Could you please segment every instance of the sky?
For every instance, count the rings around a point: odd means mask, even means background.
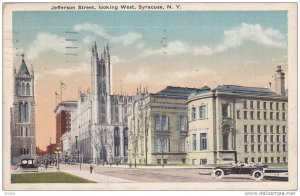
[[[13,16],[13,43],[14,65],[18,70],[22,59],[21,54],[25,53],[25,61],[29,69],[33,67],[35,75],[36,121],[36,144],[43,149],[48,145],[50,140],[55,141],[55,117],[54,110],[56,105],[55,92],[60,93],[60,80],[67,85],[63,91],[62,100],[78,100],[78,88],[85,92],[90,86],[90,69],[91,46],[96,40],[98,48],[98,53],[101,54],[104,46],[108,44],[110,48],[112,73],[112,93],[130,95],[134,94],[139,85],[148,86],[149,91],[154,93],[168,86],[200,87],[207,85],[213,88],[220,84],[233,84],[245,86],[268,87],[277,65],[281,65],[287,75],[287,43],[288,27],[286,11],[162,11],[86,11],[82,12],[74,11],[60,11],[56,12],[40,11],[14,11]]]

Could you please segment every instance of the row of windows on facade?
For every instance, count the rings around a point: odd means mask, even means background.
[[[166,115],[156,115],[154,116],[155,126],[155,130],[158,131],[168,131],[169,129],[169,123],[170,125],[169,117]],[[180,127],[180,131],[187,131],[187,117],[185,116],[180,116],[179,119]]]
[[[24,122],[29,122],[29,104],[26,102],[23,102],[19,103],[19,122],[23,123]]]
[[[281,133],[281,131],[280,127],[282,127],[282,133],[286,134],[287,132],[286,126],[285,125],[281,126],[280,125],[276,125],[276,133],[279,134]],[[253,133],[255,133],[255,126],[253,125],[247,126],[249,125],[244,125],[244,133],[249,133],[248,127],[249,129],[250,127],[250,132]],[[271,126],[265,125],[263,125],[263,127],[264,133],[268,133],[268,128],[269,126],[269,131],[270,133],[274,133],[274,125],[269,125]],[[258,134],[261,134],[262,133],[261,130],[262,125],[257,125],[256,128],[257,128],[256,130]]]
[[[274,144],[269,144],[271,145],[265,144],[263,146],[264,149],[263,150],[265,152],[275,152]],[[251,146],[250,144],[251,152],[256,152],[255,150],[257,149],[257,152],[263,152],[262,151],[262,145],[259,144],[257,145],[252,144]],[[276,147],[276,152],[281,152],[282,149],[282,153],[283,152],[287,152],[287,148],[286,144],[282,144],[284,145],[277,144]],[[250,152],[249,149],[249,145],[245,145],[244,148],[245,153],[246,153]],[[269,150],[268,148],[269,145]],[[282,145],[282,148],[281,147]]]
[[[27,127],[22,127],[24,126],[20,127],[20,136],[23,137],[29,137],[30,135],[29,128]]]
[[[21,148],[19,152],[20,152],[20,155],[29,155],[29,149],[27,148]]]
[[[257,157],[257,158],[256,160],[253,156],[252,158],[245,157],[245,163],[249,163],[250,159],[252,163],[253,162],[262,162],[262,157]],[[274,157],[270,157],[270,162],[269,161],[269,157],[264,157],[264,163],[270,163],[274,163]],[[281,157],[277,157],[277,163],[286,163],[287,161],[286,157],[282,157],[282,161],[281,162]]]
[[[268,109],[272,110],[274,107],[274,102],[263,102],[263,109],[266,109],[264,110]],[[285,109],[286,111],[286,103],[282,103],[280,104],[279,102],[275,102],[275,104],[276,110],[280,110],[280,109],[284,111]],[[256,109],[261,109],[261,103],[260,101],[256,101]],[[247,101],[244,101],[243,104],[244,109],[247,109],[248,107]],[[254,101],[250,101],[250,109],[254,109]],[[269,103],[269,107],[267,108],[267,103]],[[281,104],[281,109],[280,107]]]
[[[284,112],[276,112],[276,120],[286,120],[286,113]],[[274,114],[273,112],[269,112],[269,116],[267,112],[263,112],[263,119],[266,120],[268,119],[268,116],[270,120],[274,120]],[[261,113],[262,112],[258,111],[256,116],[257,120],[261,120],[262,119],[261,117]],[[254,120],[254,111],[250,111],[250,119]],[[240,119],[241,119],[241,114],[240,110],[237,110],[237,118]],[[248,111],[244,111],[244,119],[248,119]]]
[[[207,105],[202,105],[198,107],[198,113],[199,119],[204,119],[208,118],[207,111]],[[222,117],[230,117],[230,105],[228,104],[222,104]],[[196,107],[192,107],[191,112],[191,118],[192,120],[196,120]],[[286,120],[286,113],[284,112],[282,112],[282,116],[281,118],[282,120]],[[254,111],[250,111],[250,118],[253,119],[254,119]],[[279,120],[280,118],[280,113],[278,112],[276,112],[276,120]],[[257,119],[261,119],[261,112],[258,111],[257,114]],[[244,111],[244,119],[247,119],[247,111]],[[244,108],[247,109],[247,101],[244,101]],[[253,101],[250,101],[250,108],[253,109]],[[240,112],[238,109],[237,114],[237,118],[241,118],[240,116]],[[273,120],[273,112],[270,112],[270,119]],[[267,117],[267,112],[264,112],[264,118],[266,121]],[[260,108],[260,103],[261,102],[257,101],[257,106],[259,110]],[[282,110],[285,110],[285,103],[282,103]],[[279,110],[279,103],[276,103],[276,109]],[[270,107],[272,110],[273,106],[273,102],[270,102]],[[268,102],[264,102],[264,109],[266,109],[266,103]]]
[[[269,135],[264,135],[263,140],[264,143],[269,142],[273,143],[274,141],[274,135]],[[282,135],[282,139],[281,141],[281,137],[280,135],[276,135],[276,141],[277,143],[284,142],[282,143],[287,143],[287,137],[286,135]],[[260,143],[262,142],[262,138],[261,135],[257,135],[257,140],[256,140],[255,139],[255,135],[251,135],[251,140],[249,141],[253,143],[256,142]],[[249,142],[248,137],[248,135],[244,135],[244,142]],[[270,140],[268,142],[268,136],[269,136]]]
[[[26,96],[30,95],[30,83],[26,82],[26,83],[24,82],[20,83],[19,81],[17,84],[17,95],[22,96]]]

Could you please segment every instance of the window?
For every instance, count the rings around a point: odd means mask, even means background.
[[[26,95],[30,95],[30,84],[28,82],[26,85]]]
[[[273,139],[274,136],[272,135],[270,135],[270,142],[274,142]]]
[[[251,162],[255,162],[255,158],[253,158],[255,157],[251,158]]]
[[[276,103],[276,110],[279,110],[279,103]]]
[[[253,119],[254,119],[254,112],[252,110],[250,113],[250,118]]]
[[[273,125],[271,125],[270,128],[270,133],[273,133]]]
[[[123,144],[124,146],[123,151],[124,149],[123,153],[124,155],[128,155],[128,151],[127,153],[128,149],[128,128],[125,128],[123,131],[123,142],[124,140]]]
[[[200,159],[200,165],[207,165],[207,159]]]
[[[200,150],[207,150],[207,133],[200,133]]]
[[[274,145],[272,143],[270,146],[270,151],[273,152],[274,150]]]
[[[207,118],[206,109],[206,105],[203,105],[199,107],[199,115],[200,119],[204,119]]]
[[[283,162],[286,163],[286,157],[283,157]]]
[[[260,144],[256,147],[258,148],[258,152],[261,152],[261,145]]]
[[[261,157],[258,157],[258,162],[261,162]]]
[[[247,111],[244,111],[244,119],[247,119]]]
[[[282,120],[286,120],[286,115],[284,111],[282,114]]]
[[[282,129],[283,133],[286,133],[286,126],[282,126]]]
[[[277,144],[277,152],[280,152],[280,144]]]
[[[278,124],[276,127],[277,133],[280,133],[280,126]]]
[[[267,118],[267,112],[264,112],[264,120],[268,119]]]
[[[186,142],[185,138],[180,138],[180,152],[185,152],[185,140]]]
[[[222,116],[225,117],[229,117],[229,105],[227,104],[222,104]]]
[[[266,111],[267,107],[267,102],[263,102],[263,107]]]
[[[251,145],[251,152],[254,152],[255,150],[255,146],[253,145]]]
[[[162,130],[164,131],[168,131],[169,129],[168,124],[169,124],[168,120],[168,116],[164,115],[162,115],[161,118],[161,122]]]
[[[117,126],[114,130],[114,155],[116,156],[120,156],[120,131],[118,127]]]
[[[155,115],[155,130],[161,130],[161,125],[160,116],[159,115]]]
[[[251,133],[254,133],[254,125],[251,125]]]
[[[286,146],[286,144],[283,144],[283,151],[286,152],[287,151]]]
[[[22,90],[21,94],[24,95],[25,95],[25,83],[22,83],[22,87],[21,92]]]
[[[288,142],[286,140],[286,135],[283,135],[283,143],[284,143]]]
[[[159,139],[156,139],[154,140],[155,144],[154,143],[155,151],[156,153],[167,152],[169,152],[169,138],[163,138]]]
[[[276,112],[276,120],[279,120],[279,112]]]
[[[257,135],[257,142],[259,142],[260,144],[261,140],[261,135]]]
[[[265,144],[264,147],[264,152],[267,152],[268,150],[267,144]]]
[[[237,110],[237,119],[240,119],[240,110]]]
[[[250,101],[250,108],[253,109],[254,108],[253,105],[253,101]]]
[[[279,144],[280,140],[280,135],[277,135],[277,141]]]
[[[248,163],[248,158],[246,157],[245,159],[245,163]]]
[[[257,101],[257,109],[260,109],[260,101]]]
[[[244,133],[248,133],[247,126],[248,125],[244,125]]]
[[[267,133],[267,125],[264,125],[264,133]]]
[[[274,157],[271,157],[271,163],[274,163]]]
[[[197,108],[193,107],[191,113],[191,118],[192,120],[196,120],[196,109]]]
[[[247,101],[244,101],[243,104],[244,109],[247,109]]]
[[[272,111],[273,107],[273,102],[270,102],[270,108]]]
[[[193,134],[192,137],[192,150],[195,151],[196,151],[196,134]]]
[[[261,133],[261,126],[259,125],[257,125],[257,132],[260,133]]]
[[[248,135],[244,135],[244,142],[248,142]]]
[[[184,116],[180,116],[180,131],[187,131],[187,118]]]
[[[29,111],[28,104],[27,102],[23,103],[21,102],[19,105],[19,121],[22,122],[28,122],[29,120]]]
[[[257,119],[261,119],[261,113],[259,112],[257,112]]]
[[[285,103],[282,103],[282,110],[286,110],[285,105]]]
[[[264,135],[264,142],[267,142],[267,136],[269,135]]]
[[[264,157],[264,163],[268,163],[268,157]]]
[[[273,120],[273,112],[270,112],[270,120]]]
[[[244,148],[245,152],[248,152],[248,145],[245,145]]]
[[[251,142],[254,142],[254,135],[251,135]]]

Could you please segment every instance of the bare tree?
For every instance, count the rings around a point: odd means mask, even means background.
[[[111,136],[104,127],[97,126],[94,130],[91,138],[91,142],[95,149],[97,153],[97,160],[99,160],[103,162],[103,165],[107,158],[107,150],[106,152],[108,145],[107,147],[108,140],[112,139]]]
[[[155,132],[154,130],[154,134],[153,137],[156,143],[157,142],[158,142],[159,148],[161,155],[161,161],[162,159],[161,163],[163,168],[164,166],[164,154],[168,152],[171,135],[171,132],[169,131],[156,130]]]

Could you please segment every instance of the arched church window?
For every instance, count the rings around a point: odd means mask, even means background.
[[[21,95],[21,85],[18,81],[17,86],[17,95]]]
[[[105,67],[105,66],[104,64],[101,68],[102,75],[103,77],[106,76],[105,70],[106,72]]]
[[[123,137],[124,149],[124,154],[125,156],[129,154],[127,153],[128,149],[128,128],[125,128],[123,134],[124,139]]]
[[[26,85],[26,95],[30,95],[30,84],[28,82]]]
[[[117,126],[114,130],[114,152],[115,156],[120,156],[120,131],[118,127]]]
[[[29,120],[29,109],[28,104],[27,102],[23,103],[21,102],[19,105],[19,121],[22,122],[28,122]]]
[[[25,83],[22,83],[21,91],[21,95],[25,95]]]

